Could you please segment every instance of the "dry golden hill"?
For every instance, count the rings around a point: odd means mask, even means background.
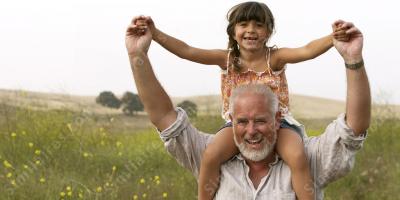
[[[336,117],[339,113],[344,112],[345,106],[344,102],[340,101],[322,98],[300,95],[290,95],[291,112],[298,118],[331,118]],[[200,111],[205,113],[216,114],[220,114],[221,108],[221,99],[219,95],[209,95],[205,96],[179,97],[174,98],[174,103],[180,102],[184,100],[188,100],[192,101],[198,105]]]
[[[0,102],[16,106],[28,106],[34,109],[57,109],[64,108],[96,114],[120,114],[121,110],[112,109],[101,106],[95,103],[95,96],[80,96],[64,94],[35,92],[15,90],[8,90],[0,89]],[[291,95],[291,111],[296,118],[334,118],[340,113],[344,112],[345,106],[343,101],[300,95]],[[219,115],[221,111],[221,100],[219,95],[205,95],[203,96],[177,97],[172,98],[175,105],[184,100],[189,100],[197,104],[200,115],[201,114],[206,114]],[[400,106],[389,106],[389,110],[394,113],[400,113]],[[375,106],[375,110],[383,110],[383,106]],[[384,106],[386,111],[388,106]]]

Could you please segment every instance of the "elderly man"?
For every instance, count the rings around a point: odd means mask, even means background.
[[[221,180],[215,199],[296,199],[295,193],[292,188],[289,167],[280,159],[274,151],[279,125],[279,118],[277,98],[267,87],[256,85],[249,85],[236,88],[231,96],[231,118],[233,123],[234,139],[240,151],[239,154],[221,166]],[[322,189],[329,183],[347,174],[353,166],[356,151],[360,149],[365,138],[370,119],[370,92],[368,80],[364,67],[362,52],[363,37],[360,31],[351,23],[337,21],[333,26],[340,25],[348,28],[346,32],[350,37],[348,42],[334,41],[334,45],[343,58],[346,66],[347,88],[346,113],[341,115],[327,127],[324,133],[317,137],[304,138],[304,143],[314,181],[315,195],[316,199],[323,199]],[[174,108],[170,99],[156,78],[149,61],[147,54],[151,41],[151,33],[140,29],[135,23],[135,18],[126,31],[126,45],[134,77],[138,92],[151,121],[158,129],[168,152],[177,159],[179,163],[188,169],[197,177],[200,165],[202,152],[213,139],[212,135],[201,133],[191,125],[185,112],[180,108]]]

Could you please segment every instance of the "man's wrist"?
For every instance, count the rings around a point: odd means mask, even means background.
[[[363,58],[362,54],[358,55],[354,55],[344,56],[342,54],[345,63],[349,64],[353,64],[358,63],[363,60]]]
[[[355,70],[360,68],[364,66],[364,62],[362,58],[360,60],[356,61],[351,61],[349,62],[345,61],[345,67],[348,69]]]
[[[129,54],[129,57],[133,66],[142,66],[147,58],[148,58],[147,56],[147,52],[143,51],[138,51],[132,54]]]
[[[135,49],[134,51],[130,52],[128,52],[128,56],[131,57],[131,58],[141,56],[139,57],[146,56],[147,56],[147,50],[143,49]]]

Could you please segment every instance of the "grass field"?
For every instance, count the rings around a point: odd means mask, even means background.
[[[178,165],[175,160],[166,153],[156,131],[148,126],[148,122],[145,116],[126,117],[116,113],[101,114],[76,110],[60,109],[46,110],[27,107],[11,106],[5,103],[0,103],[0,199],[102,199],[106,200],[115,199],[172,199],[177,200],[196,199],[196,183],[192,175]],[[363,149],[359,152],[354,170],[346,177],[328,186],[326,190],[326,199],[397,199],[400,194],[400,120],[395,117],[395,113],[390,108],[374,110],[374,113],[385,112],[385,117],[374,118],[368,137]],[[192,120],[196,127],[206,132],[215,132],[223,122],[218,115],[208,117],[204,115]],[[308,128],[308,133],[314,135],[320,133],[330,119],[326,118],[301,120]]]

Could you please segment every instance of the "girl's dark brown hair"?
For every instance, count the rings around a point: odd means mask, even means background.
[[[240,53],[239,48],[237,42],[234,38],[235,32],[235,25],[240,22],[254,20],[265,24],[269,33],[272,34],[274,30],[274,18],[270,10],[266,4],[258,2],[244,2],[233,7],[228,11],[227,16],[228,24],[227,29],[227,33],[229,37],[228,49],[230,49],[230,58],[232,58],[232,62],[235,70],[240,71],[241,69],[239,61]]]

